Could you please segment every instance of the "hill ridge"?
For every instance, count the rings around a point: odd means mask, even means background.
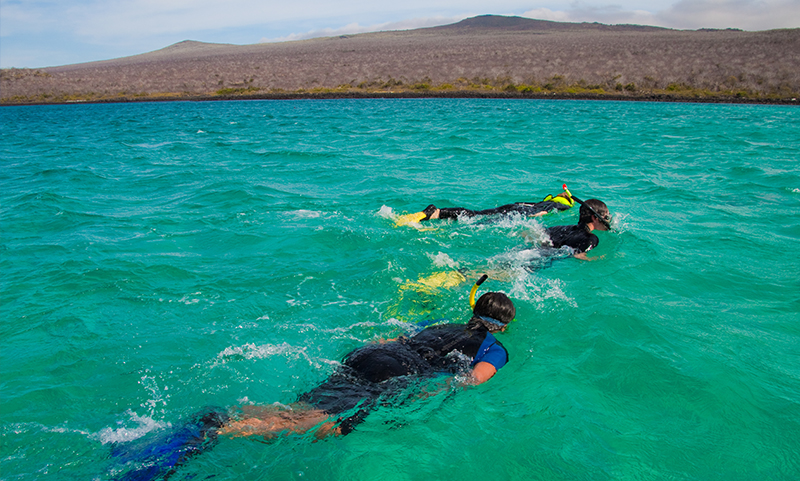
[[[32,70],[13,69],[0,71],[0,100],[3,104],[40,102],[93,101],[121,99],[263,97],[291,95],[376,95],[402,92],[419,95],[513,95],[532,96],[579,94],[639,98],[661,95],[677,98],[791,99],[800,94],[800,28],[755,32],[733,31],[691,31],[624,25],[570,24],[517,17],[479,16],[446,26],[402,31],[376,32],[287,42],[244,45],[218,44],[186,40],[155,51],[118,59]]]

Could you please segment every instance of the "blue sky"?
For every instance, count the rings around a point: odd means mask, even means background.
[[[665,0],[660,2],[637,0],[527,0],[406,0],[402,2],[293,0],[0,0],[0,67],[35,68],[110,59],[153,51],[184,40],[193,40],[216,43],[250,44],[383,30],[399,30],[453,23],[468,17],[485,14],[512,15],[556,21],[642,24],[681,29],[714,28],[736,28],[751,30],[800,27],[800,0]]]

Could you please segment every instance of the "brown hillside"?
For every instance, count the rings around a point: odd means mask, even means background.
[[[642,26],[562,23],[511,17],[481,16],[443,27],[320,38],[302,41],[239,46],[185,41],[151,53],[118,59],[34,70],[14,69],[2,70],[1,99],[4,104],[51,101],[156,98],[161,96],[199,98],[238,94],[258,97],[284,93],[375,93],[406,90],[418,93],[462,92],[519,94],[570,93],[640,97],[657,93],[687,97],[696,96],[733,95],[745,99],[788,99],[800,93],[800,29],[747,32],[734,30],[684,31]]]

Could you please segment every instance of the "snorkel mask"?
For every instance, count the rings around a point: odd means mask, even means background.
[[[584,207],[596,218],[611,232],[612,228],[610,222],[610,216],[608,220],[606,217],[602,216],[594,209],[588,205],[583,201],[577,197],[573,196],[567,188],[565,183],[562,187],[569,197],[580,204]]]

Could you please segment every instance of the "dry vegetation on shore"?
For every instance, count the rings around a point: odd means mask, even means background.
[[[482,16],[448,26],[406,31],[373,33],[281,43],[238,46],[185,41],[155,52],[113,60],[39,69],[4,69],[0,75],[0,103],[10,104],[177,99],[334,97],[367,96],[445,96],[562,97],[791,102],[800,95],[800,29],[747,32],[735,30],[681,31],[651,27],[556,23],[511,17]]]

